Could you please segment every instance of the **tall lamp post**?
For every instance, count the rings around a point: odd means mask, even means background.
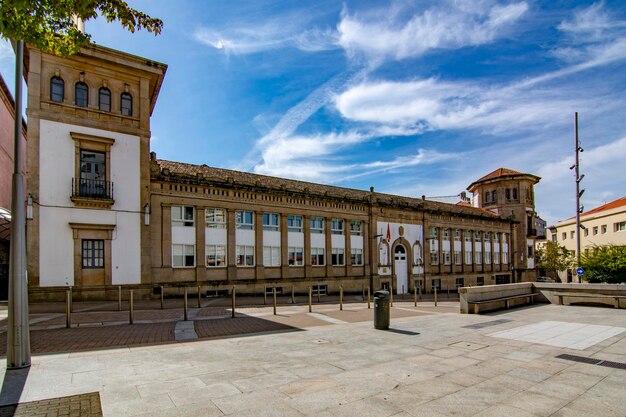
[[[584,177],[584,174],[580,175],[579,162],[579,154],[585,150],[579,145],[578,122],[578,112],[575,112],[575,164],[570,167],[570,169],[575,169],[576,189],[576,270],[580,265],[581,248],[580,231],[585,228],[580,222],[580,214],[583,212],[584,208],[580,203],[580,199],[586,189],[580,189],[580,183]],[[579,277],[579,283],[582,278]]]

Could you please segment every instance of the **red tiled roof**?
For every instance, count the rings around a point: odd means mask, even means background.
[[[618,199],[600,206],[598,207],[582,213],[581,216],[585,216],[598,213],[600,212],[609,210],[624,206],[626,206],[626,196],[625,196]]]
[[[470,184],[467,189],[472,192],[478,184],[505,177],[527,177],[534,180],[535,183],[540,181],[540,177],[530,174],[524,173],[506,168],[499,168]]]

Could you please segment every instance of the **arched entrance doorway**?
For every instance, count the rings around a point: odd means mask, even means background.
[[[397,288],[396,290],[398,294],[407,293],[408,289],[408,278],[407,259],[407,255],[406,248],[400,244],[395,247],[394,253],[394,267],[397,281],[396,282]]]

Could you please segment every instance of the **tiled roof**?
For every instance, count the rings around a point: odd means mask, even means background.
[[[598,207],[582,213],[581,216],[585,216],[613,209],[624,206],[626,206],[626,196],[625,196],[618,199],[600,206]]]
[[[156,161],[162,174],[164,169],[169,171],[171,175],[192,178],[201,178],[205,180],[226,183],[230,182],[250,186],[301,193],[323,197],[347,198],[364,202],[368,200],[371,194],[369,191],[347,188],[289,179],[262,175],[226,169],[212,167],[205,165],[198,165],[157,159]],[[487,216],[497,218],[502,216],[491,211],[464,205],[451,204],[395,195],[375,192],[375,198],[380,202],[396,205],[414,205],[423,203],[427,209],[459,212],[471,215]]]
[[[518,171],[513,170],[506,168],[499,168],[494,171],[488,174],[476,181],[474,182],[481,182],[501,177],[506,176],[525,175],[524,174]]]

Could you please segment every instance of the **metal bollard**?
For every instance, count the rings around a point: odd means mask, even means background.
[[[340,305],[340,311],[344,310],[343,309],[343,288],[341,284],[340,287]]]
[[[295,292],[293,284],[292,286],[291,299],[291,303],[294,304],[295,304]]]
[[[447,297],[449,300],[450,296],[450,290],[448,287],[447,292]]]
[[[273,287],[273,314],[275,315],[277,314],[276,309],[276,289],[277,288]]]
[[[362,287],[362,300],[365,301],[365,288],[363,284]]]
[[[317,288],[317,299],[318,305],[321,301],[320,296],[320,287],[318,283]]]
[[[393,307],[393,286],[394,285],[390,284],[390,307]]]
[[[197,303],[197,307],[200,308],[201,308],[201,286],[199,286],[197,287],[198,291],[197,298],[198,296]]]
[[[129,324],[131,324],[132,325],[134,321],[134,302],[133,291],[131,288],[129,295]]]
[[[264,287],[264,295],[263,293],[264,301],[264,305],[268,304],[267,303],[267,288],[265,284]]]
[[[418,296],[421,301],[421,295],[422,297],[421,290],[421,284],[420,287],[418,289]]]
[[[434,305],[437,306],[437,288],[435,285],[434,290]]]
[[[120,286],[118,286],[118,311],[122,311],[122,287]]]
[[[71,328],[71,290],[66,290],[66,328]]]
[[[308,297],[309,303],[309,312],[312,312],[312,287],[309,287],[309,299]]]
[[[414,306],[417,307],[417,288],[418,287],[414,286]]]
[[[402,300],[404,300],[405,288],[403,283],[402,287],[402,291],[401,296]]]
[[[72,286],[69,286],[70,297],[69,300],[70,300],[69,305],[70,309],[70,313],[73,312],[73,305],[72,300],[73,302],[73,297]]]
[[[184,321],[187,321],[188,319],[188,288],[186,287],[184,287]]]
[[[370,288],[368,285],[367,290],[367,308],[369,309],[371,308],[370,303]]]
[[[161,309],[164,309],[164,286],[160,286],[161,292]]]
[[[231,299],[232,318],[235,318],[235,313],[236,297],[235,286],[233,286],[232,289],[232,301]]]

